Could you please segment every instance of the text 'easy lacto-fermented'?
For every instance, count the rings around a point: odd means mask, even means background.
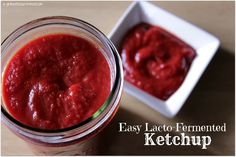
[[[144,137],[144,145],[147,146],[161,146],[165,145],[170,146],[172,145],[177,146],[200,146],[201,149],[206,149],[211,145],[212,141],[212,140],[211,136],[206,133],[210,132],[226,132],[226,122],[221,125],[214,125],[216,124],[208,125],[187,125],[183,123],[177,123],[173,126],[164,124],[160,125],[150,125],[149,123],[145,123],[145,125],[140,125],[134,124],[136,125],[131,125],[124,122],[120,122],[119,125],[119,132],[133,132],[137,134],[138,134],[143,131]],[[205,134],[195,135],[199,133],[203,133]],[[162,133],[161,135],[157,133]],[[163,133],[167,133],[165,134],[163,136]]]

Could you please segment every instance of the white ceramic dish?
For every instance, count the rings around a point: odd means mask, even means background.
[[[169,98],[165,101],[164,101],[153,96],[125,81],[124,90],[138,99],[142,101],[150,107],[168,117],[172,117],[177,114],[177,113],[183,105],[186,100],[204,71],[218,48],[220,43],[218,39],[212,35],[201,29],[187,22],[164,10],[148,2],[133,2],[128,8],[125,12],[109,35],[109,37],[116,47],[119,48],[122,39],[125,33],[131,28],[135,25],[141,22],[145,22],[162,27],[163,28],[176,36],[181,39],[194,48],[197,54],[194,60],[184,81],[177,91]]]

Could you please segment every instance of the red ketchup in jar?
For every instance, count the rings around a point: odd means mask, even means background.
[[[3,78],[3,97],[7,108],[10,112],[18,121],[35,128],[50,130],[63,129],[75,125],[88,118],[100,108],[107,98],[110,92],[110,71],[108,63],[100,51],[90,42],[80,37],[67,34],[53,34],[40,37],[28,43],[17,52],[9,62],[5,70]]]
[[[196,55],[194,49],[173,35],[159,27],[155,26],[145,23],[140,23],[129,30],[126,34],[123,39],[122,46],[120,52],[123,64],[125,79],[132,84],[154,96],[163,100],[167,100],[180,86],[184,80],[187,74],[192,62]]]

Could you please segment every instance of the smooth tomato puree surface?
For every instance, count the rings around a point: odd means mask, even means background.
[[[122,46],[120,51],[122,59],[124,71],[125,79],[132,84],[156,97],[165,100],[169,98],[181,85],[187,73],[196,54],[193,48],[188,45],[173,35],[159,27],[155,26],[145,23],[140,23],[129,30],[122,41],[123,41]]]
[[[49,130],[53,130],[65,128],[75,125],[88,118],[100,108],[107,98],[110,92],[110,71],[108,63],[100,51],[95,46],[85,39],[67,34],[55,34],[41,37],[28,43],[15,54],[8,64],[5,70],[3,80],[3,94],[7,109],[16,119],[23,123],[32,127]]]

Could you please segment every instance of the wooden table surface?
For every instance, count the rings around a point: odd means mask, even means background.
[[[157,5],[208,31],[221,39],[221,46],[210,64],[187,101],[177,116],[171,119],[166,118],[149,108],[144,104],[133,97],[125,93],[122,98],[120,109],[112,122],[105,129],[100,135],[101,143],[100,154],[117,154],[121,155],[138,154],[146,155],[151,154],[156,155],[175,154],[179,155],[188,154],[193,154],[198,155],[202,154],[227,155],[234,154],[234,142],[235,136],[234,132],[235,104],[235,93],[234,89],[235,85],[234,64],[235,66],[234,47],[234,2],[152,2]],[[131,2],[42,2],[42,6],[26,6],[8,5],[7,2],[2,2],[2,14],[1,39],[3,39],[16,28],[29,21],[40,17],[56,15],[62,15],[71,16],[85,20],[97,27],[107,35],[114,26],[121,15]],[[151,124],[173,124],[176,122],[184,122],[190,124],[218,124],[227,123],[227,133],[209,133],[212,137],[212,143],[208,150],[203,150],[199,147],[179,147],[175,146],[143,147],[143,135],[127,134],[118,133],[118,122],[123,121],[133,124],[143,124],[147,122]],[[33,155],[31,151],[26,144],[12,133],[3,125],[1,125],[1,147],[2,155]]]

